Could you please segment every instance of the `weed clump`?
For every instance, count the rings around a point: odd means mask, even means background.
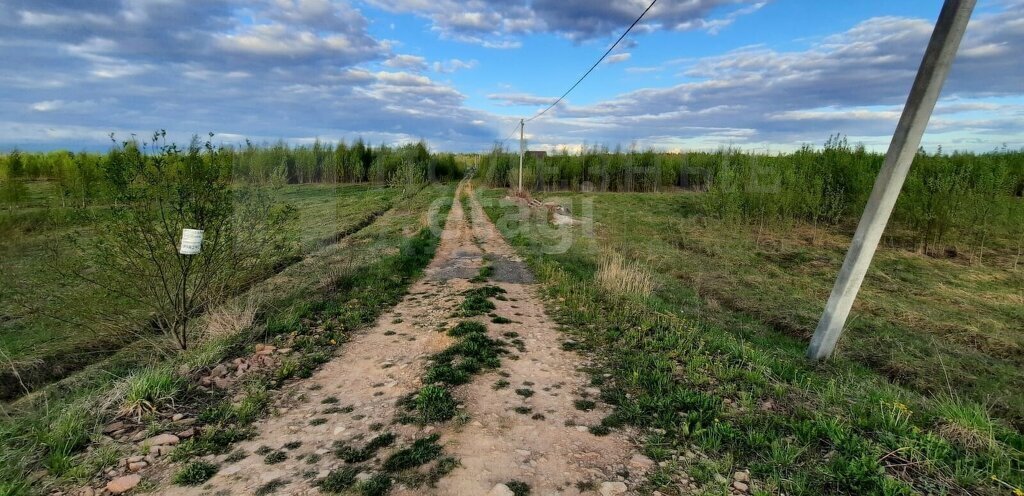
[[[486,333],[486,326],[479,322],[466,320],[468,321],[460,321],[455,327],[448,331],[448,335],[454,337],[463,337],[472,334],[481,334]]]
[[[357,469],[353,467],[347,467],[340,469],[331,471],[326,477],[318,482],[317,485],[322,492],[333,494],[340,494],[355,484],[358,473]]]
[[[341,444],[336,448],[335,453],[337,456],[347,463],[359,463],[371,459],[379,449],[392,445],[397,436],[389,432],[377,436],[370,441],[363,447],[358,449]]]
[[[389,493],[392,483],[392,479],[386,474],[377,474],[359,484],[356,489],[363,496],[383,496]]]
[[[290,482],[288,480],[280,479],[274,479],[259,487],[254,493],[255,496],[267,496],[276,492],[280,489],[288,484]]]
[[[462,317],[469,317],[486,314],[496,308],[493,302],[488,299],[506,292],[500,287],[487,285],[479,288],[475,288],[467,290],[462,293],[465,297],[464,301],[460,305],[459,310],[456,314]]]
[[[398,421],[402,423],[409,423],[416,422],[420,423],[443,422],[454,417],[457,407],[457,403],[446,388],[436,385],[430,385],[424,387],[419,391],[402,399],[398,403],[407,413],[399,416]]]
[[[469,280],[472,283],[480,283],[485,282],[492,276],[494,271],[493,266],[489,265],[483,265],[479,270],[478,274]]]
[[[207,481],[215,475],[218,470],[218,466],[205,461],[193,461],[188,464],[178,471],[174,477],[174,483],[178,485],[191,486],[197,486]]]
[[[513,480],[506,483],[505,485],[512,491],[515,496],[527,496],[531,493],[530,487],[527,483],[517,480]]]
[[[519,388],[515,390],[516,394],[521,396],[525,398],[529,398],[535,394],[533,390],[528,388]]]
[[[264,462],[269,465],[281,463],[289,458],[286,453],[282,451],[272,451],[264,457]]]
[[[476,374],[485,369],[492,369],[500,366],[500,355],[506,351],[502,342],[491,338],[486,335],[486,327],[477,322],[465,321],[460,323],[448,333],[461,338],[457,343],[432,357],[432,364],[427,370],[425,381],[429,383],[440,383],[450,385],[459,385],[468,383],[472,375]]]
[[[435,434],[428,437],[416,440],[410,447],[402,449],[394,453],[387,458],[383,465],[384,470],[391,472],[395,472],[420,466],[433,460],[439,457],[444,450],[437,442],[439,438],[439,434]]]

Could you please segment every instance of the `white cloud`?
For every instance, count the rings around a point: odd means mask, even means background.
[[[400,54],[392,57],[383,63],[385,66],[395,68],[413,70],[418,71],[425,70],[427,66],[426,60],[424,57]]]
[[[609,64],[615,64],[624,62],[628,61],[631,57],[631,53],[625,52],[627,53],[619,53],[610,55],[604,59],[604,63]]]
[[[478,60],[471,60],[465,61],[458,59],[449,59],[451,60],[435,62],[431,65],[434,72],[445,73],[452,73],[461,70],[472,69],[478,66]]]
[[[47,100],[45,101],[37,102],[31,105],[32,110],[39,112],[49,112],[60,109],[63,106],[64,102],[63,100]]]

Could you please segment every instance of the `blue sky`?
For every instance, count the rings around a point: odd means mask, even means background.
[[[484,151],[511,132],[520,117],[532,116],[568,88],[648,4],[648,0],[116,0],[0,0],[0,149],[102,149],[109,145],[109,133],[145,135],[163,128],[177,141],[212,132],[223,142],[286,140],[295,143],[363,138],[375,143],[399,143],[424,139],[436,150]],[[783,151],[808,143],[819,145],[836,132],[878,151],[886,147],[941,3],[937,1],[866,1],[660,0],[645,20],[567,100],[526,128],[531,148],[576,150],[583,144],[682,150],[727,146]],[[1024,0],[981,0],[924,141],[925,147],[982,151],[1024,145]]]

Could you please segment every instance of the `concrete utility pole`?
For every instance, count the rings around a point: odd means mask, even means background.
[[[518,191],[522,192],[522,187],[523,167],[525,147],[524,140],[524,121],[525,120],[521,119],[520,124],[520,155],[519,168]]]
[[[926,127],[949,71],[977,0],[946,0],[941,11],[901,116],[888,149],[884,164],[879,174],[826,307],[809,346],[808,357],[814,360],[820,360],[831,356],[841,335],[852,306],[898,197]]]

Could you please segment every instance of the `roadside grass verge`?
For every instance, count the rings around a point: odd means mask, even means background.
[[[602,388],[602,399],[615,409],[602,423],[604,429],[634,424],[646,432],[646,453],[664,464],[650,476],[651,489],[673,490],[680,474],[686,473],[708,492],[724,491],[729,481],[716,478],[749,467],[757,494],[910,494],[914,492],[957,494],[1002,494],[1024,485],[1024,438],[1012,422],[994,415],[992,407],[958,390],[957,378],[949,380],[946,396],[902,384],[846,353],[824,364],[812,364],[804,358],[806,339],[788,334],[757,313],[680,300],[696,291],[665,266],[681,254],[664,237],[679,236],[678,217],[686,214],[675,195],[595,195],[598,220],[602,227],[594,240],[579,238],[565,253],[544,253],[546,219],[539,216],[518,224],[497,221],[516,217],[494,201],[485,202],[487,213],[532,267],[548,296],[552,313],[572,337],[572,347],[599,357],[602,366],[594,370],[594,383]],[[643,260],[655,281],[653,293],[643,298],[611,290],[600,282],[601,252],[611,247],[630,260]],[[724,247],[707,240],[703,258],[676,263],[720,268],[726,281],[733,281],[715,258]],[[775,306],[779,314],[799,309],[784,303],[790,300],[760,302],[761,307]],[[776,292],[804,290],[787,286],[792,280],[775,278]],[[948,361],[948,374],[958,378],[957,361]],[[504,191],[487,191],[484,199],[497,200]],[[927,363],[910,359],[906,367],[925,367]],[[750,264],[731,268],[734,272],[752,270]],[[927,372],[942,379],[941,367]],[[734,291],[755,291],[737,286]],[[881,352],[877,347],[861,353]]]
[[[182,462],[208,453],[227,453],[232,443],[251,435],[250,425],[264,414],[269,403],[270,391],[293,377],[308,376],[321,363],[328,361],[350,332],[373,322],[382,311],[397,302],[431,259],[439,239],[425,227],[423,213],[434,200],[450,197],[452,186],[430,185],[400,202],[386,214],[342,242],[327,247],[251,289],[262,294],[253,325],[238,333],[214,338],[181,355],[168,357],[154,352],[117,353],[116,358],[91,365],[83,371],[33,393],[5,407],[0,423],[0,494],[27,494],[88,482],[100,469],[113,465],[121,455],[119,446],[103,439],[100,429],[120,412],[140,412],[144,423],[154,419],[152,410],[194,411],[200,422],[198,435],[178,446],[173,457]],[[194,371],[202,371],[228,358],[251,354],[255,342],[281,343],[291,341],[299,357],[293,364],[248,379],[234,400],[223,393],[198,389],[190,379]]]

